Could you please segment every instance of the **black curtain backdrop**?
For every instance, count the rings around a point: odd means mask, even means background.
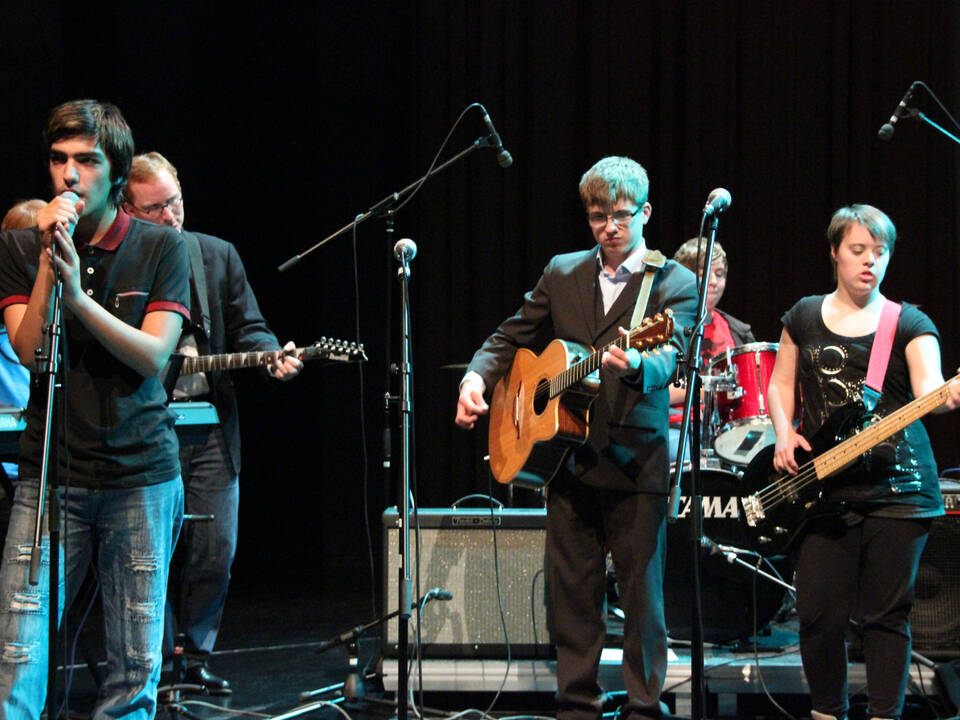
[[[386,363],[398,361],[398,291],[391,243],[412,236],[420,249],[413,266],[417,480],[421,506],[443,506],[468,493],[487,491],[485,426],[466,434],[452,425],[460,373],[442,366],[466,361],[499,321],[514,311],[552,254],[591,246],[576,188],[581,174],[601,156],[623,153],[641,162],[650,173],[653,211],[646,242],[668,254],[696,232],[704,199],[713,187],[727,187],[734,199],[719,228],[731,268],[723,308],[753,324],[758,340],[777,341],[781,315],[797,298],[833,287],[824,232],[833,209],[852,202],[870,202],[890,213],[901,235],[883,289],[888,296],[921,304],[941,329],[945,373],[958,365],[958,146],[915,119],[902,120],[890,144],[875,135],[913,79],[927,81],[951,111],[958,110],[958,5],[950,3],[809,2],[528,2],[429,0],[399,3],[353,2],[280,2],[250,10],[236,4],[4,3],[0,53],[0,116],[3,120],[0,204],[49,193],[40,129],[51,107],[68,98],[93,97],[118,103],[134,130],[138,151],[160,150],[178,167],[184,191],[187,227],[222,236],[238,245],[265,315],[281,340],[360,336],[371,360],[361,366],[308,366],[299,380],[274,388],[254,372],[238,372],[244,443],[237,584],[322,580],[331,587],[370,585],[362,499],[368,494],[374,554],[380,556],[380,512],[396,500],[396,478],[383,472],[384,392],[397,390]],[[516,163],[501,170],[491,150],[478,151],[426,184],[397,215],[395,236],[388,240],[383,220],[370,220],[280,275],[276,267],[423,173],[458,115],[473,100],[485,103]],[[960,464],[955,414],[928,421],[941,468]],[[444,159],[486,133],[479,112],[471,111],[452,135]],[[943,125],[948,122],[929,97],[919,92],[915,102]],[[399,451],[396,409],[392,411],[395,476]]]

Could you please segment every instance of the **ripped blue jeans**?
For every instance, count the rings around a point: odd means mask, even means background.
[[[98,720],[121,717],[144,720],[155,717],[156,693],[160,673],[165,599],[169,565],[183,517],[183,486],[179,477],[170,481],[145,487],[111,490],[68,489],[60,491],[61,511],[60,616],[76,594],[92,559],[96,566],[102,594],[107,670],[92,717]],[[48,646],[49,570],[49,541],[45,517],[43,550],[37,586],[29,585],[30,554],[33,538],[37,497],[37,481],[23,480],[18,483],[0,571],[0,720],[39,720],[46,697]]]

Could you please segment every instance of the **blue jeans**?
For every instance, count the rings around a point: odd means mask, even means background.
[[[60,489],[61,513],[60,616],[75,596],[91,560],[95,561],[102,594],[107,670],[93,715],[95,720],[121,717],[148,720],[155,715],[157,686],[160,674],[163,613],[169,564],[180,528],[183,512],[183,489],[180,478],[151,486],[116,490]],[[38,492],[36,480],[22,480],[17,487],[0,573],[0,720],[38,720],[43,709],[47,686],[49,590],[49,538],[44,517],[44,539],[38,586],[29,585],[29,568]]]
[[[164,660],[171,661],[176,635],[182,632],[185,659],[188,666],[204,663],[213,650],[219,631],[228,592],[231,567],[236,553],[238,530],[239,483],[237,474],[231,473],[229,455],[221,426],[188,426],[178,429],[180,444],[180,460],[185,493],[185,512],[195,518],[185,524],[171,570],[167,601],[164,640]]]

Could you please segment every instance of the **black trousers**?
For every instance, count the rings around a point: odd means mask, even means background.
[[[666,537],[665,527],[666,501],[664,496],[607,490],[588,486],[563,473],[549,485],[546,544],[549,582],[557,646],[558,720],[597,720],[601,714],[603,695],[596,678],[605,635],[606,551],[612,552],[625,617],[622,673],[629,700],[624,714],[633,718],[660,718],[659,696],[667,669],[667,642],[663,603],[663,578]]]
[[[863,648],[868,684],[869,716],[898,719],[902,711],[909,669],[911,648],[909,614],[914,602],[914,588],[920,557],[929,533],[930,519],[895,519],[866,517],[852,526],[840,518],[820,519],[812,526],[800,544],[796,559],[797,602],[802,662],[811,693],[812,708],[820,712],[841,717],[848,711],[846,635],[851,617],[856,613],[862,620]]]

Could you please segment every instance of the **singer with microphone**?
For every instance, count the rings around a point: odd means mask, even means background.
[[[909,619],[920,557],[929,534],[931,518],[945,514],[937,470],[927,433],[918,419],[841,472],[824,480],[821,510],[804,527],[795,551],[797,598],[801,657],[811,696],[813,720],[840,720],[848,711],[846,634],[853,614],[860,616],[867,678],[868,718],[900,718],[909,671],[911,640]],[[811,452],[811,439],[824,425],[833,437],[831,417],[846,405],[861,401],[869,412],[884,416],[943,385],[938,330],[928,316],[914,305],[892,303],[879,292],[894,250],[896,230],[888,215],[870,205],[858,204],[836,210],[826,231],[836,284],[832,293],[804,297],[782,316],[783,329],[768,393],[768,408],[777,434],[773,467],[795,476],[800,468],[796,450]],[[960,382],[951,382],[942,411],[960,406]],[[791,424],[798,396],[803,396],[802,436]]]
[[[107,666],[94,717],[153,716],[161,662],[162,614],[169,563],[182,521],[183,496],[174,423],[158,374],[168,360],[189,311],[188,259],[181,238],[172,230],[134,220],[119,207],[119,195],[135,150],[130,129],[115,105],[80,99],[54,108],[44,132],[55,199],[39,210],[36,227],[0,233],[0,307],[13,347],[21,362],[36,374],[46,370],[35,351],[45,349],[57,277],[62,283],[61,363],[55,429],[51,442],[58,484],[49,501],[58,502],[61,531],[61,613],[75,595],[97,550],[95,564],[102,595]],[[0,574],[0,710],[7,719],[39,718],[47,689],[49,587],[47,523],[44,519],[44,552],[36,586],[29,583],[29,547],[33,546],[46,409],[45,373],[31,391],[25,415],[26,427],[20,438],[19,476]]]
[[[667,389],[675,370],[677,350],[686,351],[683,328],[693,325],[697,302],[696,279],[691,271],[647,248],[643,232],[653,210],[648,200],[649,182],[645,168],[627,157],[603,158],[582,176],[579,187],[592,240],[591,249],[554,256],[516,314],[504,321],[475,353],[461,384],[456,416],[457,425],[468,430],[489,409],[485,395],[507,371],[518,347],[542,351],[544,339],[558,338],[594,347],[608,346],[630,327],[645,278],[650,300],[638,311],[646,317],[672,309],[675,323],[674,337],[657,353],[643,354],[613,346],[603,354],[599,391],[591,410],[587,443],[573,450],[550,484],[547,499],[546,555],[557,648],[558,720],[600,720],[604,695],[596,679],[605,636],[604,609],[607,549],[613,555],[625,617],[622,673],[628,699],[621,716],[634,719],[663,717],[666,709],[659,699],[667,667],[667,645],[663,601],[663,569],[668,486]]]
[[[175,638],[182,635],[186,668],[183,681],[218,696],[232,693],[229,681],[213,673],[208,663],[215,646],[227,598],[231,569],[238,541],[239,474],[241,469],[241,442],[236,391],[229,372],[215,371],[181,376],[172,392],[175,400],[209,401],[217,408],[220,424],[177,426],[181,468],[185,492],[185,510],[188,515],[214,515],[214,520],[187,523],[171,568],[164,639],[165,672],[160,685],[165,686],[181,681],[172,674]],[[280,343],[265,321],[235,245],[215,236],[184,229],[185,200],[176,168],[159,151],[134,156],[123,194],[123,208],[134,217],[174,229],[185,243],[190,261],[191,314],[178,343],[178,353],[201,355],[281,349]],[[297,376],[304,365],[293,353],[263,370],[267,376],[284,382]],[[296,345],[289,340],[283,348],[292,351]]]

